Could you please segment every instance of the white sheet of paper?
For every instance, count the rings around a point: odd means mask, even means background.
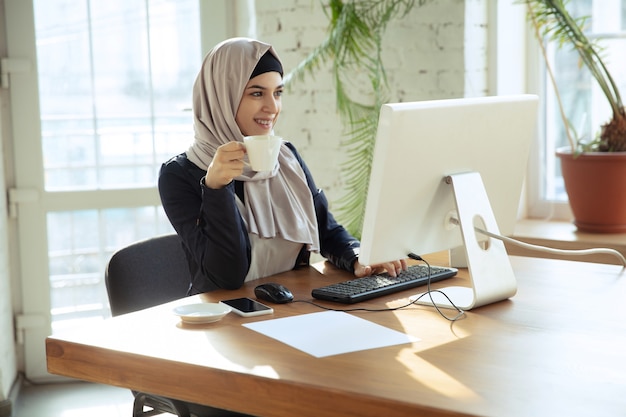
[[[419,341],[418,338],[399,332],[343,312],[328,311],[243,324],[243,326],[263,334],[318,358],[327,356]]]

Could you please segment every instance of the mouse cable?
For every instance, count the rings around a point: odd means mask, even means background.
[[[428,269],[427,291],[414,300],[413,300],[411,304],[415,303],[425,296],[428,295],[433,306],[442,317],[447,320],[451,322],[455,322],[465,315],[464,311],[455,305],[445,292],[438,290],[431,290],[431,266],[429,262],[424,259],[420,256],[411,252],[408,255],[408,257],[414,260],[421,261],[427,265]],[[453,317],[449,317],[444,313],[441,310],[437,304],[434,300],[432,296],[433,291],[442,294],[448,301],[453,308],[457,311],[457,315]]]
[[[622,264],[622,268],[626,268],[626,258],[617,250],[609,248],[598,248],[575,250],[558,249],[537,245],[527,243],[508,237],[489,232],[475,226],[476,231],[489,237],[519,246],[526,249],[559,255],[572,256],[581,256],[595,254],[606,254],[616,256]]]

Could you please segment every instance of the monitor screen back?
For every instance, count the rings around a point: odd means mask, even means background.
[[[456,210],[451,186],[445,183],[444,178],[448,175],[472,171],[480,173],[501,234],[511,235],[515,227],[531,141],[535,138],[538,100],[535,95],[515,95],[386,104],[381,107],[362,233],[360,261],[368,265],[403,258],[410,252],[422,255],[456,247],[462,244],[460,229],[450,224],[449,217]]]

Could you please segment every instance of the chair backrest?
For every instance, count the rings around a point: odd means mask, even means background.
[[[114,316],[150,307],[186,296],[190,282],[190,277],[188,265],[179,237],[175,234],[170,234],[136,242],[115,252],[109,261],[105,271],[105,281],[112,314]]]

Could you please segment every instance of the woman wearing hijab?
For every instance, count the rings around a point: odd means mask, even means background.
[[[265,172],[255,172],[248,166],[243,136],[272,134],[281,109],[283,67],[272,45],[246,38],[233,38],[218,44],[207,54],[193,88],[193,105],[195,140],[188,150],[163,164],[159,177],[159,191],[165,212],[182,241],[190,267],[191,277],[190,294],[210,291],[218,288],[237,289],[245,282],[289,270],[308,263],[310,251],[319,252],[337,267],[353,272],[357,276],[369,275],[375,270],[386,270],[393,276],[407,267],[404,260],[373,266],[362,265],[358,262],[359,242],[337,223],[328,209],[328,203],[322,191],[315,186],[311,173],[293,145],[284,140],[274,170]]]

